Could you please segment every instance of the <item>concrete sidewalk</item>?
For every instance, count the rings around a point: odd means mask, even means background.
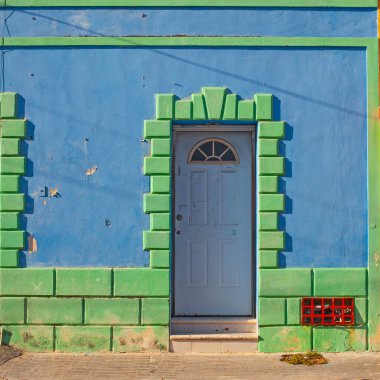
[[[311,367],[290,365],[279,361],[281,355],[277,354],[221,354],[217,355],[203,354],[175,354],[171,353],[155,354],[93,354],[89,355],[77,354],[27,354],[11,360],[0,366],[0,379],[13,380],[45,380],[104,379],[108,380],[119,379],[147,379],[158,380],[181,379],[235,379],[244,380],[253,379],[257,380],[284,379],[330,379],[380,379],[380,353],[352,353],[326,354],[330,364]]]

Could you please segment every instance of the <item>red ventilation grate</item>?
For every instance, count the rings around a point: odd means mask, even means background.
[[[341,298],[310,297],[306,298],[302,298],[302,325],[322,325],[326,326],[341,325],[354,325],[354,298],[341,297]]]

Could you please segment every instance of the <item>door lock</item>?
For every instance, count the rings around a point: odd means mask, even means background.
[[[177,214],[176,218],[178,222],[179,221],[182,221],[183,217],[183,215],[181,214]]]

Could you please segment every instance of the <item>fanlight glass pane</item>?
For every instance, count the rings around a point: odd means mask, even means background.
[[[203,140],[195,145],[192,149],[189,155],[188,162],[191,163],[217,163],[222,164],[235,163],[239,163],[239,161],[237,153],[231,144],[223,140],[215,138]]]

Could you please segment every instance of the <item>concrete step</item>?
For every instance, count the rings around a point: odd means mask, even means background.
[[[257,352],[257,345],[258,337],[256,333],[228,333],[220,334],[217,333],[213,334],[174,334],[170,336],[170,351],[178,353],[238,353]]]
[[[257,333],[257,320],[251,317],[176,317],[171,319],[171,332],[174,334],[180,333],[197,334],[202,333],[206,334],[210,333]]]

